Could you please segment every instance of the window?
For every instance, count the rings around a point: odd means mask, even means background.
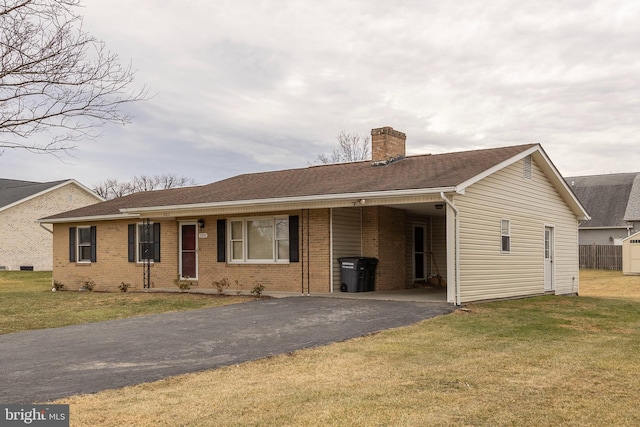
[[[96,262],[96,226],[86,226],[82,227],[69,227],[69,262],[80,262],[85,263]]]
[[[229,221],[229,247],[231,262],[265,263],[270,262],[289,262],[290,247],[289,236],[289,217],[260,217],[254,218],[233,219]]]
[[[504,219],[502,220],[501,221],[501,251],[504,252],[510,252],[510,220],[506,220]]]
[[[144,222],[146,223],[128,224],[128,261],[142,263],[147,261],[160,262],[160,223],[156,223]]]
[[[153,223],[143,223],[141,224],[137,224],[137,262],[144,262],[145,260],[154,261],[153,229]]]

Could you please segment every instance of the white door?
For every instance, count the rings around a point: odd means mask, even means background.
[[[554,233],[552,227],[545,227],[544,250],[544,285],[545,291],[550,291],[554,290],[554,270],[553,266],[554,252]]]

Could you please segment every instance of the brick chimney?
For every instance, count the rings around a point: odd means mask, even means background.
[[[404,133],[395,130],[391,127],[386,127],[371,129],[372,159],[373,162],[387,162],[390,160],[404,157],[406,153],[405,145],[406,137]]]

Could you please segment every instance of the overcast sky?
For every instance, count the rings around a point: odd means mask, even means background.
[[[96,141],[81,141],[73,157],[61,162],[52,157],[8,150],[0,158],[0,177],[38,181],[73,178],[88,186],[109,178],[127,179],[135,175],[173,173],[193,178],[201,185],[243,173],[308,166],[321,153],[330,153],[341,130],[369,135],[371,129],[388,125],[407,134],[407,154],[436,153],[539,142],[564,176],[640,171],[640,2],[636,0],[570,0],[410,1],[366,0],[262,1],[84,0],[84,29],[105,42],[108,48],[137,69],[136,84],[149,86],[155,98],[129,106],[136,118],[128,126],[108,125]]]

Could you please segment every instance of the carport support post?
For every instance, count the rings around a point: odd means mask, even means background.
[[[459,254],[459,211],[452,202],[446,196],[442,191],[440,196],[447,205],[446,216],[446,229],[447,275],[447,301],[460,306],[460,293]],[[453,281],[453,286],[448,285]]]

